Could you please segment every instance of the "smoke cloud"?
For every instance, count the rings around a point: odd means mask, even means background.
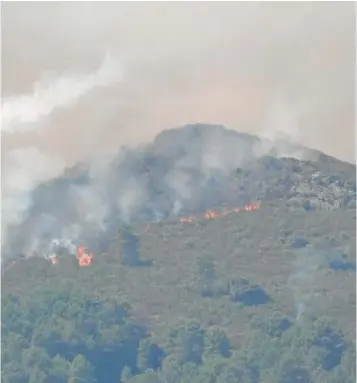
[[[31,93],[34,84],[46,73],[84,73],[95,70],[108,50],[115,57],[129,58],[125,79],[116,86],[97,90],[70,109],[63,110],[46,122],[46,131],[41,131],[41,135],[31,133],[16,135],[3,134],[3,151],[25,143],[61,156],[69,166],[95,153],[115,151],[122,145],[134,145],[152,140],[155,135],[164,129],[197,122],[222,124],[236,130],[254,134],[265,131],[268,119],[272,131],[277,121],[271,121],[272,110],[278,102],[283,105],[283,116],[291,115],[285,123],[284,131],[290,134],[298,130],[297,138],[299,142],[351,162],[355,162],[354,141],[355,19],[354,2],[290,3],[256,2],[199,3],[189,2],[166,3],[162,2],[140,3],[119,2],[97,3],[55,3],[3,3],[2,11],[2,93],[5,98]]]
[[[191,123],[199,122],[225,125],[232,129],[266,137],[265,146],[258,145],[255,150],[257,156],[268,152],[282,137],[317,149],[354,163],[354,122],[355,20],[353,3],[305,3],[233,2],[221,3],[179,2],[175,3],[85,2],[2,3],[2,187],[5,228],[16,223],[25,223],[25,227],[52,227],[60,241],[62,235],[58,227],[62,225],[74,236],[79,236],[78,226],[94,222],[103,228],[109,211],[116,211],[129,222],[133,213],[148,205],[149,216],[158,211],[150,203],[150,193],[173,191],[176,198],[159,202],[177,214],[186,200],[192,198],[192,179],[196,188],[208,181],[216,169],[227,172],[242,161],[250,145],[234,148],[232,143],[217,133],[208,134],[206,140],[192,145],[185,155],[178,158],[170,172],[161,171],[164,182],[145,176],[140,164],[151,156],[143,149],[136,152],[136,156],[129,152],[114,164],[114,156],[122,146],[131,147],[147,143],[164,130]],[[67,194],[54,193],[51,200],[35,205],[56,218],[50,225],[47,216],[28,223],[27,219],[33,212],[33,191],[40,182],[56,177],[66,168],[87,160],[92,163],[85,185],[71,185]],[[155,142],[155,153],[173,155],[174,149],[169,145]],[[284,145],[278,149],[281,155],[302,156]],[[58,201],[69,199],[66,210]],[[47,207],[60,206],[55,213]],[[121,176],[117,180],[115,171],[119,168]],[[202,175],[197,177],[197,168]]]
[[[75,75],[64,77],[59,77],[42,81],[35,83],[32,94],[15,97],[5,98],[2,104],[2,120],[1,128],[2,132],[19,133],[29,130],[33,130],[40,127],[39,123],[45,118],[58,108],[66,108],[73,107],[76,101],[90,91],[99,86],[108,86],[119,80],[122,76],[120,67],[114,65],[109,55],[107,55],[103,63],[97,71],[88,75]]]
[[[21,225],[26,218],[32,203],[32,192],[37,185],[39,180],[45,180],[49,175],[53,176],[60,175],[63,169],[64,165],[61,159],[50,158],[40,152],[35,148],[27,148],[23,149],[14,149],[3,159],[1,179],[2,183],[1,204],[1,220],[2,218],[1,232],[2,242],[6,240],[6,236],[10,226],[15,225]]]
[[[41,81],[35,84],[32,94],[22,96],[6,98],[2,101],[1,132],[14,134],[44,128],[46,120],[56,109],[73,107],[76,101],[97,87],[109,86],[122,78],[122,68],[116,64],[108,54],[99,69],[92,73],[85,75],[62,76]],[[32,193],[38,183],[60,175],[65,167],[65,161],[60,157],[56,157],[41,151],[35,147],[13,148],[3,154],[2,169],[2,237],[5,241],[10,226],[21,224],[26,220],[28,212],[32,205]],[[92,192],[88,189],[81,199],[82,204],[86,204],[86,219],[89,221],[93,220],[93,214],[89,215],[89,211],[95,211],[95,220],[101,220],[101,215],[98,211],[99,205],[93,205],[93,197],[87,195]],[[44,216],[37,227],[40,233],[33,233],[34,241],[38,240],[36,234],[42,233],[47,228],[52,226],[48,224],[48,216]],[[33,242],[27,250],[31,252],[38,246]]]
[[[323,268],[325,266],[326,260],[322,251],[315,249],[306,248],[297,252],[295,260],[293,264],[293,271],[288,281],[288,284],[292,292],[295,303],[296,315],[296,319],[299,320],[306,311],[309,311],[309,305],[317,289],[316,281],[318,274]]]

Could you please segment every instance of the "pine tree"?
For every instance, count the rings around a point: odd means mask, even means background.
[[[76,356],[72,362],[70,370],[70,379],[71,383],[83,382],[88,383],[96,383],[96,380],[94,375],[94,371],[90,363],[86,360],[84,356],[80,354]]]

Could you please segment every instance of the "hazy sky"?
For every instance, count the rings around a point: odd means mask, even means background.
[[[105,87],[88,90],[84,86],[74,91],[77,102],[57,109],[32,131],[2,134],[3,154],[11,148],[34,146],[61,159],[70,164],[94,152],[117,149],[124,144],[135,144],[149,140],[161,130],[188,123],[203,122],[223,124],[235,129],[256,134],[281,130],[293,133],[300,142],[348,161],[354,161],[354,152],[355,27],[354,2],[278,2],[274,3],[245,2],[57,2],[4,2],[2,6],[2,89],[3,105],[12,97],[33,93],[35,82],[41,99],[43,81],[64,76],[74,79],[97,70],[108,52],[115,61],[115,70],[121,73],[122,79]],[[61,93],[66,92],[66,82],[62,82]]]

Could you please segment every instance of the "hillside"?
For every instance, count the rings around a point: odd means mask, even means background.
[[[222,127],[193,125],[161,133],[148,146],[124,152],[101,169],[101,178],[86,165],[68,170],[61,179],[54,180],[34,191],[32,208],[26,221],[12,232],[7,250],[10,261],[31,247],[35,235],[38,245],[33,256],[7,264],[2,279],[3,314],[2,321],[4,382],[71,382],[83,380],[90,382],[162,383],[301,382],[355,383],[355,224],[356,191],[355,166],[305,148],[284,147],[271,145],[267,151],[258,138],[230,131]],[[90,267],[79,267],[75,257],[64,250],[55,266],[45,259],[51,240],[73,234],[73,225],[80,226],[76,238],[67,238],[75,244],[83,242],[95,253]],[[83,214],[90,207],[96,208],[93,220]],[[299,159],[287,157],[287,152],[299,153]],[[259,201],[254,210],[242,207]],[[182,222],[182,217],[192,217],[190,222]]]
[[[32,204],[22,223],[9,231],[2,258],[16,254],[30,255],[33,251],[48,252],[47,244],[54,238],[65,240],[70,239],[88,243],[92,247],[96,245],[92,240],[100,232],[108,232],[122,223],[137,224],[141,222],[164,221],[180,216],[203,214],[206,210],[247,204],[259,200],[265,201],[283,199],[293,206],[302,206],[307,210],[321,209],[328,210],[337,208],[355,209],[356,187],[355,166],[329,157],[319,152],[285,143],[270,143],[249,135],[235,132],[221,126],[197,124],[162,132],[148,145],[134,149],[123,149],[116,157],[108,159],[98,159],[89,164],[83,164],[67,170],[62,177],[42,185],[35,189],[32,195]],[[283,157],[288,152],[306,160]]]

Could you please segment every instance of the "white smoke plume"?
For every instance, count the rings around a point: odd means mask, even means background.
[[[349,161],[355,161],[354,141],[355,109],[354,87],[356,55],[355,26],[355,4],[351,2],[209,2],[66,2],[5,2],[2,7],[2,40],[3,96],[10,96],[30,92],[34,82],[48,71],[73,72],[86,70],[99,60],[107,50],[117,57],[130,57],[130,73],[125,75],[125,84],[120,83],[110,89],[93,92],[76,108],[56,116],[50,121],[51,130],[40,135],[32,134],[6,137],[3,150],[15,143],[32,142],[37,145],[49,148],[65,159],[68,166],[84,160],[89,151],[104,152],[111,150],[117,151],[121,145],[135,145],[149,141],[162,130],[191,123],[221,124],[246,133],[259,134],[273,100],[279,98],[298,122],[300,143]],[[89,135],[91,142],[76,149],[77,141],[86,142]]]
[[[267,133],[267,137],[277,141],[276,131],[288,133],[291,138],[351,160],[351,128],[354,124],[354,107],[355,21],[352,3],[280,4],[276,3],[187,3],[63,2],[53,3],[6,3],[2,8],[3,61],[3,95],[2,128],[5,157],[14,147],[27,148],[33,144],[44,155],[62,159],[68,167],[95,155],[118,151],[122,145],[135,145],[149,141],[164,129],[199,122],[221,124],[251,134]],[[150,195],[145,193],[158,181],[130,176],[141,172],[139,164],[130,161],[119,180],[113,180],[111,164],[100,166],[87,185],[71,189],[71,220],[61,223],[66,228],[79,223],[78,216],[102,226],[106,213],[113,210],[130,221],[133,211],[144,205],[155,211],[155,206],[149,206]],[[177,197],[171,206],[175,215],[181,210],[184,200],[191,197],[189,180],[196,179],[193,170],[203,171],[206,181],[216,169],[228,171],[240,164],[247,151],[214,134],[205,141],[188,142],[188,152],[175,163],[174,173],[166,175],[163,187],[175,190]],[[30,190],[42,180],[36,178],[33,164],[24,178],[29,185],[18,201],[14,199],[13,206],[20,211],[16,220],[24,220],[32,201]],[[68,74],[59,78],[43,74],[48,72],[81,73],[107,51],[113,52],[114,57],[130,57],[130,67],[107,56],[98,70],[88,74]],[[257,146],[257,156],[269,152],[273,145],[267,141],[265,147]],[[277,151],[279,155],[291,154],[289,147],[284,144]],[[47,178],[55,178],[60,167],[54,159],[54,168]],[[170,155],[175,149],[164,144],[166,153]],[[40,160],[50,165],[53,160],[44,158]],[[112,189],[115,195],[107,198]]]
[[[309,160],[312,152],[301,146],[295,144],[302,141],[301,132],[301,123],[299,120],[299,116],[302,112],[297,109],[297,106],[286,101],[281,97],[275,97],[272,101],[265,117],[261,125],[261,129],[259,135],[261,139],[254,148],[255,153],[257,157],[261,156],[273,151],[277,157],[292,157],[301,160]]]
[[[59,159],[52,158],[40,152],[35,148],[19,149],[14,150],[7,155],[2,164],[2,203],[1,207],[2,219],[2,234],[5,234],[9,225],[20,224],[25,218],[27,212],[31,205],[31,193],[38,183],[38,180],[47,178],[51,171],[51,176],[60,174],[64,166],[63,162]]]
[[[1,133],[21,133],[37,130],[42,127],[46,128],[46,123],[57,109],[74,107],[76,102],[97,87],[108,87],[123,79],[123,66],[107,54],[99,68],[94,72],[87,74],[72,74],[53,77],[41,80],[35,83],[32,94],[6,98],[2,101],[1,116]],[[2,246],[6,243],[8,230],[10,226],[23,224],[32,205],[32,192],[40,182],[59,176],[66,166],[64,159],[54,156],[35,147],[19,147],[5,153],[2,160],[2,203],[1,207],[2,223]],[[85,205],[85,211],[84,220],[93,221],[99,221],[104,213],[98,213],[99,208],[92,191],[88,190],[84,192],[78,189],[79,199],[81,206]],[[32,241],[27,251],[31,252],[38,246]],[[89,211],[95,211],[94,215],[89,215]],[[39,224],[41,226],[44,220],[41,220]],[[92,207],[96,205],[96,211]]]
[[[52,78],[44,79],[36,83],[31,94],[7,98],[2,102],[1,129],[3,132],[20,133],[30,130],[34,130],[40,126],[39,123],[58,108],[68,108],[73,107],[78,99],[84,96],[96,87],[103,87],[111,85],[119,81],[123,78],[123,68],[107,54],[98,70],[89,74],[70,75]]]
[[[316,285],[315,281],[325,262],[325,259],[322,253],[315,249],[311,249],[309,247],[299,250],[296,254],[296,258],[293,264],[293,270],[291,275],[288,280],[288,284],[292,292],[295,304],[296,318],[298,320],[307,312],[310,301],[316,291]]]

